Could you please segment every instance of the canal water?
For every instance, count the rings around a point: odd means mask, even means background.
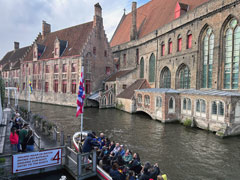
[[[198,129],[187,128],[179,124],[163,124],[157,121],[152,120],[150,117],[144,114],[130,114],[114,109],[108,109],[86,108],[84,114],[84,122],[83,124],[84,130],[92,130],[98,133],[103,132],[112,139],[123,144],[134,152],[139,152],[142,162],[149,161],[152,163],[158,163],[161,170],[168,175],[170,180],[240,180],[240,137],[234,137],[223,139],[216,137],[213,133]],[[35,113],[39,113],[43,115],[48,119],[56,123],[60,129],[64,130],[65,134],[73,134],[80,129],[80,118],[75,118],[76,108],[50,105],[43,104],[31,103],[31,110]],[[26,102],[20,102],[20,105],[27,107]]]

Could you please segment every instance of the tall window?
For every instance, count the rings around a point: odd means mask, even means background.
[[[177,51],[181,51],[182,49],[182,38],[180,34],[178,37],[178,41],[177,46],[178,44],[177,48]]]
[[[125,67],[126,65],[126,54],[123,54],[123,60]]]
[[[168,67],[166,67],[162,70],[161,77],[161,82],[160,83],[162,88],[171,88],[171,75],[170,71]]]
[[[213,116],[214,115],[224,116],[224,103],[220,101],[214,101],[213,100],[212,105],[211,111]]]
[[[48,73],[50,72],[50,65],[46,65],[45,68],[45,72]]]
[[[36,80],[33,80],[33,89],[36,89]]]
[[[72,94],[75,94],[76,92],[76,80],[72,80],[72,84],[71,89]]]
[[[144,61],[143,56],[140,61],[140,78],[144,78]]]
[[[157,96],[156,99],[156,106],[157,108],[161,108],[162,106],[162,98],[159,96]]]
[[[42,82],[39,78],[38,83],[38,89],[41,90],[42,88]]]
[[[112,105],[112,93],[109,93],[108,98],[108,105]]]
[[[196,102],[196,113],[197,111],[196,115],[199,116],[205,116],[206,112],[206,105],[205,100],[201,99],[198,99]]]
[[[190,88],[191,74],[189,68],[185,65],[183,66],[182,67],[180,71],[179,71],[180,89],[188,89]]]
[[[65,93],[67,92],[67,80],[63,80],[62,83],[62,92]]]
[[[90,80],[86,80],[86,94],[90,94],[90,90],[91,92],[90,87]]]
[[[208,28],[205,33],[203,40],[203,63],[202,84],[202,88],[211,88],[212,86],[212,69],[213,59],[214,41],[214,36],[213,32],[211,28]]]
[[[59,68],[58,64],[55,64],[54,67],[54,73],[58,73],[59,69]]]
[[[226,39],[225,40],[225,53],[224,72],[224,89],[238,89],[239,73],[239,66],[240,40],[240,27],[236,19],[232,19],[228,24],[226,28],[225,35]]]
[[[191,31],[188,31],[187,36],[187,49],[190,49],[192,46],[192,35]]]
[[[149,82],[154,82],[155,80],[155,56],[153,53],[150,58],[149,65]]]
[[[67,64],[63,64],[62,71],[62,72],[66,73],[64,72],[67,72]]]
[[[141,105],[142,101],[142,95],[140,94],[138,94],[138,103],[140,103]]]
[[[137,47],[136,52],[136,64],[139,64],[139,49]]]
[[[71,67],[71,71],[74,72],[76,72],[76,63],[72,63]]]
[[[55,93],[59,92],[58,91],[58,80],[54,80],[54,88],[53,88]]]
[[[169,113],[174,113],[175,111],[175,99],[172,97],[171,96],[169,100],[168,109]]]
[[[172,52],[172,41],[173,40],[169,39],[168,44],[168,54],[171,54]]]
[[[150,96],[146,95],[144,97],[144,104],[145,106],[149,106],[150,104]]]
[[[164,56],[165,54],[165,46],[164,42],[162,42],[161,47],[161,56]]]
[[[45,92],[48,92],[49,88],[49,83],[47,82],[45,82]]]

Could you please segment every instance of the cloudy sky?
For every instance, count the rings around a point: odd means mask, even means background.
[[[0,0],[0,59],[9,51],[13,50],[13,42],[15,41],[20,42],[20,47],[24,47],[32,44],[32,43],[42,29],[42,20],[45,20],[46,22],[51,24],[51,30],[54,31],[87,22],[93,20],[94,10],[94,3],[95,5],[98,1],[102,7],[103,11],[103,18],[105,30],[110,41],[111,37],[123,14],[123,9],[125,8],[128,14],[131,10],[131,0]],[[138,7],[151,0],[135,0]]]

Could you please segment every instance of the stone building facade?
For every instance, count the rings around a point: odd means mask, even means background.
[[[240,2],[236,0],[197,0],[193,1],[187,0],[173,0],[169,1],[165,0],[161,1],[153,0],[138,8],[136,6],[136,2],[133,2],[132,8],[132,12],[126,15],[124,14],[118,26],[110,43],[114,55],[114,59],[120,61],[120,69],[136,69],[137,78],[142,78],[147,79],[152,88],[164,88],[176,90],[189,89],[193,89],[201,91],[213,90],[217,90],[226,92],[239,93],[240,89],[239,77],[240,35],[240,18],[239,14],[240,6]],[[175,113],[174,117],[168,118],[181,120],[184,116],[180,116],[182,103],[180,93],[175,93],[179,100],[176,103],[176,108],[180,111]],[[231,106],[230,114],[235,114],[237,103],[233,103],[229,101],[223,96],[222,102]],[[210,99],[217,98],[213,95],[209,96],[203,93],[202,95],[210,104]],[[227,117],[223,117],[227,126]],[[157,113],[152,109],[151,114]]]
[[[85,91],[87,96],[92,94],[102,88],[102,81],[115,71],[113,61],[111,50],[103,26],[102,9],[100,5],[96,3],[95,8],[95,14],[93,18],[93,21],[82,24],[57,31],[51,33],[51,26],[43,20],[42,27],[42,31],[36,38],[24,57],[21,61],[20,72],[20,99],[24,100],[28,100],[29,92],[29,81],[34,89],[31,95],[31,101],[49,103],[63,105],[76,106],[76,96],[77,98],[79,80],[82,66],[84,67]]]

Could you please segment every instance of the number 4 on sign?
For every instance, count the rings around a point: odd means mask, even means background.
[[[60,159],[59,154],[59,150],[54,157],[51,159],[54,160],[52,161],[57,160],[57,162],[58,164]]]

